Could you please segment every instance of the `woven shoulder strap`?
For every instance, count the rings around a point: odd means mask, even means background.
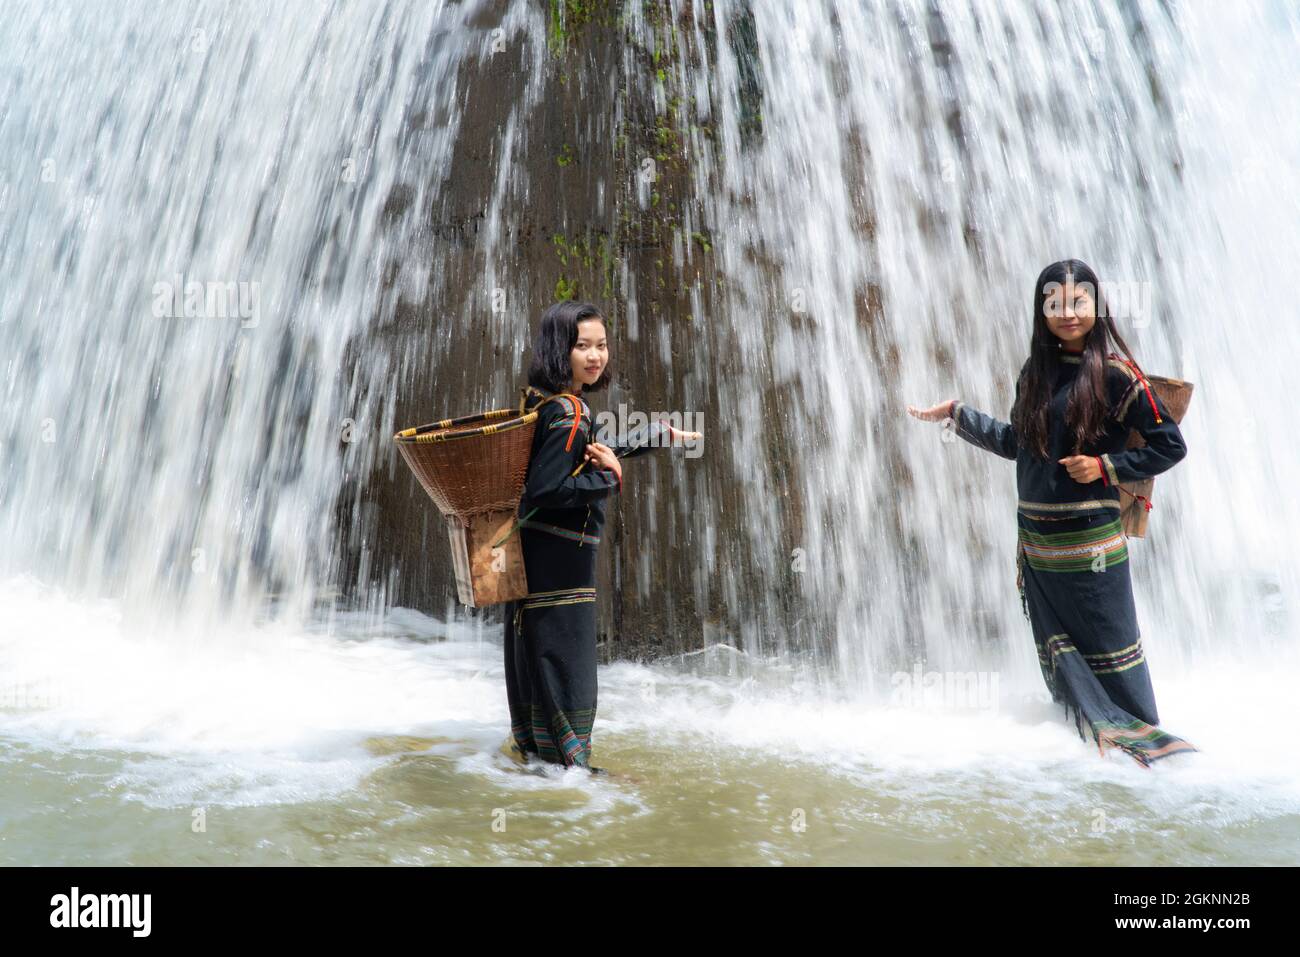
[[[520,415],[525,413],[528,400],[533,395],[544,397],[532,410],[536,411],[549,402],[558,401],[574,419],[566,444],[566,452],[571,450],[574,437],[580,425],[582,416],[582,400],[574,395],[562,392],[548,395],[535,387],[529,386],[521,389]]]
[[[536,396],[542,398],[533,409],[535,410],[550,402],[559,400],[565,405],[566,409],[580,413],[582,406],[581,400],[577,396],[564,392],[549,394],[532,386],[520,388],[521,398],[519,408],[520,414],[526,414],[528,401],[530,397]]]
[[[1132,371],[1145,391],[1152,409],[1156,424],[1160,424],[1163,420],[1160,414],[1147,378],[1140,368],[1134,363],[1128,359],[1115,353],[1111,353],[1109,357],[1119,360]]]

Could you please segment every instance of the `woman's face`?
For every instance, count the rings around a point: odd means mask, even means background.
[[[608,361],[608,355],[604,322],[597,318],[584,319],[578,323],[578,337],[571,354],[571,362],[575,387],[580,389],[584,386],[591,385],[598,381],[603,372]]]
[[[1051,332],[1060,339],[1063,346],[1075,350],[1082,348],[1084,339],[1096,323],[1096,306],[1091,284],[1082,282],[1076,284],[1071,277],[1063,284],[1053,282],[1048,285],[1044,309],[1045,319]]]

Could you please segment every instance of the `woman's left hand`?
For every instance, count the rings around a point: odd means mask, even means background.
[[[589,442],[585,450],[587,459],[598,467],[613,471],[621,483],[621,464],[613,450],[602,444],[595,442]]]
[[[1059,464],[1064,465],[1072,479],[1082,484],[1088,484],[1101,478],[1101,469],[1095,456],[1073,455],[1058,460]]]

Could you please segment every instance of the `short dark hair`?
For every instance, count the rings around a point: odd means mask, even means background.
[[[554,393],[564,391],[573,380],[571,354],[578,337],[578,323],[588,319],[597,319],[607,326],[604,315],[591,303],[566,300],[551,305],[542,315],[534,345],[528,375],[528,385]],[[610,363],[607,362],[599,379],[593,384],[583,386],[583,391],[599,391],[607,388],[612,380]]]

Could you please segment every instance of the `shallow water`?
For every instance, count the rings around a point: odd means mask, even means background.
[[[310,634],[269,629],[218,641],[150,640],[131,633],[111,604],[82,605],[25,577],[0,586],[7,615],[0,632],[0,672],[10,677],[0,713],[0,864],[1292,864],[1300,847],[1300,756],[1284,742],[1295,661],[1263,676],[1225,662],[1185,676],[1156,674],[1163,723],[1203,749],[1144,770],[1116,751],[1099,758],[1032,683],[1003,678],[997,700],[983,707],[906,706],[896,697],[852,698],[814,690],[789,663],[758,662],[725,648],[648,666],[622,663],[602,668],[593,754],[610,778],[551,767],[521,769],[499,751],[508,729],[499,629],[452,627],[400,608],[381,624],[340,615]]]

